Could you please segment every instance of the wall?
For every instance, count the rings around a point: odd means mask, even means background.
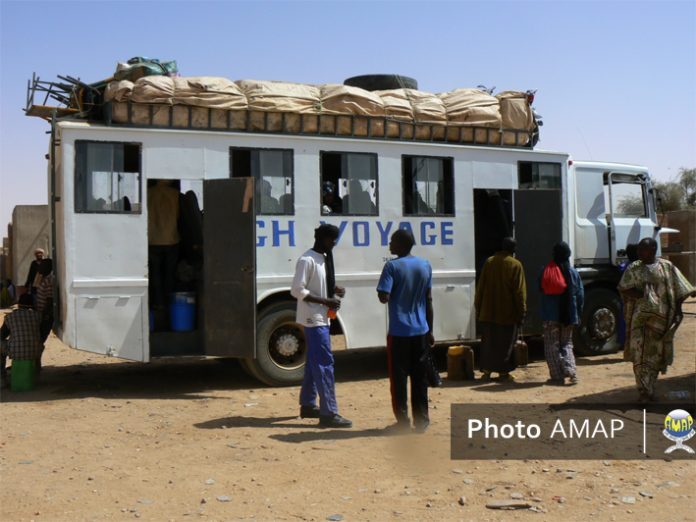
[[[46,257],[50,257],[49,240],[50,231],[48,205],[20,205],[15,207],[13,211],[11,244],[12,278],[17,286],[24,285],[31,263],[34,259],[34,252],[36,248],[43,248],[46,253]]]

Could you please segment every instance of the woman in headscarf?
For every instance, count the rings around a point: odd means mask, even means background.
[[[638,245],[638,261],[631,264],[624,273],[618,287],[623,299],[626,324],[626,338],[624,346],[624,359],[632,363],[639,394],[639,401],[644,403],[655,399],[655,386],[659,373],[666,373],[667,367],[673,363],[674,351],[673,342],[675,333],[683,318],[682,303],[688,296],[696,296],[696,290],[678,269],[670,261],[657,257],[658,244],[653,238],[643,238]]]
[[[571,250],[567,243],[561,242],[553,247],[553,260],[545,267],[540,280],[541,298],[541,313],[543,324],[545,357],[550,371],[549,383],[560,385],[565,384],[565,378],[569,378],[571,384],[577,384],[578,380],[572,340],[574,326],[579,324],[584,300],[584,291],[582,282],[577,270],[570,265]]]

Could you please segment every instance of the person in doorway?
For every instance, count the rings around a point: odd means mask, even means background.
[[[577,384],[578,380],[572,340],[574,326],[579,324],[584,302],[584,289],[579,273],[570,264],[571,249],[566,242],[560,242],[553,247],[553,260],[545,267],[540,279],[541,301],[541,316],[543,323],[544,347],[545,358],[550,372],[549,384],[563,385],[567,377],[571,384]]]
[[[179,251],[179,243],[180,239],[178,225],[180,210],[179,200],[180,196],[179,191],[167,180],[157,180],[152,186],[148,186],[148,242],[150,289],[151,305],[155,312],[155,322],[158,326],[166,322],[168,301],[175,288],[175,277]]]
[[[319,418],[319,426],[323,428],[352,428],[352,422],[338,414],[338,409],[335,392],[334,361],[331,349],[330,330],[330,318],[340,307],[339,297],[345,297],[345,289],[336,285],[332,251],[339,237],[339,228],[329,224],[322,224],[316,229],[314,246],[303,254],[298,261],[290,293],[297,299],[297,322],[304,327],[307,350],[307,358],[304,371],[304,377],[300,393],[300,418]],[[319,408],[316,404],[317,393],[320,401]]]
[[[18,308],[6,316],[3,324],[0,328],[0,373],[3,384],[7,382],[6,360],[8,356],[13,360],[35,360],[40,357],[42,346],[40,338],[40,318],[33,306],[33,297],[29,294],[24,294],[19,297]]]
[[[45,256],[45,251],[41,248],[37,248],[34,252],[35,259],[31,262],[25,285],[25,291],[35,295],[41,279],[39,268]]]
[[[666,373],[668,366],[672,364],[674,352],[673,341],[675,333],[683,317],[681,308],[684,300],[689,296],[696,296],[695,288],[670,261],[657,257],[657,242],[651,238],[644,238],[638,244],[637,253],[639,259],[628,267],[624,273],[618,287],[623,299],[626,325],[626,339],[624,347],[624,359],[632,363],[640,401],[644,403],[655,399],[655,386],[659,372]]]
[[[379,302],[388,303],[389,321],[387,347],[390,387],[393,411],[399,428],[410,428],[410,421],[408,416],[407,383],[409,376],[411,381],[411,408],[415,430],[422,433],[429,427],[428,398],[428,349],[434,345],[433,324],[433,311],[431,291],[432,285],[432,268],[427,260],[411,255],[415,240],[411,231],[400,229],[393,233],[389,245],[390,252],[398,257],[385,263],[377,288]]]
[[[526,315],[526,285],[523,266],[514,256],[516,249],[516,242],[512,237],[503,238],[501,249],[487,260],[483,266],[476,290],[475,299],[476,317],[481,326],[482,336],[480,366],[484,380],[490,380],[492,372],[498,372],[501,381],[510,381],[514,380],[510,372],[515,369],[514,353],[514,345],[518,335],[518,330]]]

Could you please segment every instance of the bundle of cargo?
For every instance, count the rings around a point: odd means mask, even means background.
[[[369,91],[354,86],[335,84],[313,85],[271,81],[240,80],[235,82],[219,77],[189,77],[147,76],[132,82],[127,80],[113,81],[106,88],[104,99],[107,104],[107,119],[110,123],[181,128],[343,136],[438,141],[494,145],[523,146],[533,145],[537,128],[529,93],[506,91],[494,96],[481,89],[459,89],[437,95],[409,88],[375,91]]]

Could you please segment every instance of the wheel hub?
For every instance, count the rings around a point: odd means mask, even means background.
[[[609,308],[599,308],[594,313],[592,317],[592,324],[591,329],[593,337],[597,339],[604,340],[608,339],[616,331],[616,319],[614,314]]]
[[[300,343],[296,336],[289,334],[282,334],[278,339],[276,343],[276,349],[278,353],[282,356],[287,357],[292,357],[299,351],[300,347]]]

